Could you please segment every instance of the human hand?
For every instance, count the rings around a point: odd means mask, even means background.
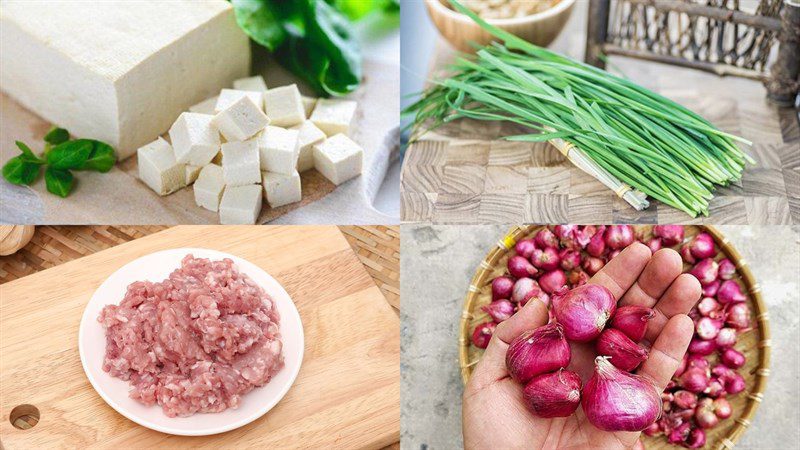
[[[505,355],[510,342],[524,332],[548,323],[548,310],[541,301],[531,301],[509,319],[498,325],[488,346],[465,388],[462,407],[462,427],[465,449],[515,448],[582,449],[588,448],[623,449],[633,448],[640,436],[640,432],[605,432],[588,423],[581,407],[570,417],[549,419],[537,417],[525,407],[522,395],[523,387],[512,379],[506,370]],[[694,276],[682,273],[682,262],[678,253],[670,249],[662,249],[654,254],[642,243],[633,243],[590,279],[589,283],[606,286],[621,305],[635,304],[653,308],[657,315],[649,321],[645,339],[652,344],[648,358],[636,372],[652,380],[660,392],[664,389],[679,366],[693,334],[694,324],[686,314],[700,298],[701,286]],[[580,375],[584,385],[593,373],[596,354],[593,343],[571,343],[572,357],[568,369]]]

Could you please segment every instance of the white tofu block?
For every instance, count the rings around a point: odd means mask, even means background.
[[[138,161],[139,178],[158,194],[163,196],[171,193],[186,186],[184,165],[176,161],[173,149],[167,141],[160,137],[154,141],[138,149],[137,153]]]
[[[261,185],[248,185],[244,186],[235,186],[226,188],[219,206],[220,220],[220,224],[255,224],[262,207],[262,189]]]
[[[267,126],[269,120],[267,117],[249,97],[244,96],[216,115],[212,123],[219,131],[228,142],[238,141],[242,141],[250,138]]]
[[[318,99],[310,97],[304,96],[300,96],[303,104],[306,119],[310,117],[314,109]]]
[[[291,128],[298,130],[299,134],[298,139],[299,157],[298,155],[297,170],[301,173],[314,168],[314,156],[313,146],[326,138],[325,134],[311,122],[307,120],[302,124]]]
[[[218,113],[226,109],[243,97],[249,97],[252,101],[255,104],[263,111],[264,98],[263,93],[251,91],[231,89],[222,89],[215,106],[215,113]]]
[[[120,159],[130,157],[139,148],[166,132],[179,114],[194,104],[217,93],[236,79],[249,74],[250,62],[249,39],[236,24],[232,6],[225,0],[191,1],[167,1],[157,0],[123,1],[48,0],[44,1],[3,1],[0,10],[0,55],[0,87],[25,107],[44,119],[67,129],[76,136],[104,141],[115,148]]]
[[[299,134],[298,130],[288,129],[268,125],[258,138],[258,143],[260,154],[261,170],[291,175],[296,169],[299,153],[298,140]]]
[[[260,74],[256,76],[238,79],[233,82],[234,89],[238,90],[259,92],[263,93],[263,92],[267,91],[267,86],[264,79]]]
[[[180,163],[202,166],[208,164],[218,152],[220,147],[219,133],[212,123],[214,116],[196,113],[184,112],[178,118],[169,131],[170,137],[176,158]]]
[[[261,182],[261,175],[259,157],[259,150],[257,141],[253,139],[248,141],[238,142],[231,142],[222,144],[222,164],[224,180],[227,186],[237,186],[251,184],[257,184]]]
[[[350,128],[357,106],[357,102],[347,100],[325,99],[319,99],[309,119],[329,137],[341,133],[346,135],[350,135]]]
[[[265,195],[270,206],[274,208],[300,201],[302,197],[300,174],[296,171],[290,175],[280,174],[272,172],[264,172],[262,177]]]
[[[214,96],[194,105],[189,107],[189,112],[211,115],[215,115],[215,107],[219,96]]]
[[[185,165],[185,177],[187,186],[195,182],[199,174],[203,167],[201,166]]]
[[[195,200],[197,205],[212,211],[218,211],[219,205],[225,186],[223,175],[223,169],[219,166],[215,164],[210,164],[203,167],[193,187]]]
[[[296,84],[270,89],[265,93],[265,111],[272,125],[282,127],[290,127],[302,123],[305,119],[305,111],[299,90]]]
[[[344,134],[337,134],[314,146],[314,153],[315,167],[320,173],[337,186],[348,180],[357,176],[361,173],[362,167],[363,151],[361,147]]]

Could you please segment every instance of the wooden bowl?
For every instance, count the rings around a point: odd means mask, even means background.
[[[724,236],[715,228],[708,226],[685,226],[685,240],[705,231],[711,235],[720,251],[717,259],[728,258],[735,264],[737,272],[733,279],[739,283],[747,298],[746,303],[750,307],[753,327],[750,331],[739,334],[735,348],[747,356],[747,363],[737,371],[745,378],[746,390],[728,398],[735,413],[730,418],[720,421],[719,425],[707,431],[707,448],[730,449],[746,430],[763,398],[763,394],[770,371],[770,334],[767,309],[761,296],[761,288],[753,277],[746,262]],[[459,358],[462,380],[466,384],[476,363],[480,360],[483,350],[471,345],[470,337],[478,324],[492,319],[479,308],[491,302],[491,281],[496,277],[507,273],[506,266],[508,259],[515,254],[514,245],[523,238],[531,238],[544,226],[532,225],[512,228],[506,236],[502,237],[482,261],[469,286],[462,310],[459,332]],[[669,449],[680,448],[669,444],[663,436],[650,437],[642,435],[642,441],[647,449]],[[634,226],[635,232],[646,240],[652,236],[652,226]],[[711,355],[710,359],[715,363],[716,355]],[[684,271],[689,270],[689,265],[684,264]]]
[[[488,22],[539,46],[547,46],[555,39],[569,18],[576,0],[562,0],[549,9],[525,17],[502,19],[487,19]],[[474,50],[470,43],[473,42],[484,46],[496,39],[465,15],[451,9],[439,0],[425,0],[428,12],[435,25],[444,38],[458,50],[469,52]]]

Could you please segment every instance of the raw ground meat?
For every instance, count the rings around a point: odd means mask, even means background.
[[[270,297],[246,275],[239,272],[230,259],[213,261],[188,255],[183,260],[181,266],[162,282],[137,281],[128,286],[127,293],[119,305],[108,305],[101,311],[98,321],[105,327],[107,344],[103,368],[113,376],[130,381],[132,388],[129,396],[148,406],[159,404],[168,417],[187,416],[200,412],[216,412],[238,407],[242,396],[258,386],[264,386],[283,366],[282,344],[279,332],[279,315]]]

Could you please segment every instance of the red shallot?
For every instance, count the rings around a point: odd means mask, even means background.
[[[480,308],[489,315],[495,322],[499,323],[510,318],[514,313],[514,305],[508,300],[503,299],[494,301]]]
[[[695,415],[695,421],[700,428],[707,429],[712,428],[719,423],[719,417],[714,412],[714,399],[708,398],[702,398],[698,403]]]
[[[477,325],[472,335],[472,342],[476,347],[484,349],[487,347],[489,342],[496,327],[496,323],[492,322],[484,322]]]
[[[601,334],[596,343],[596,349],[598,354],[609,357],[612,364],[621,370],[632,371],[648,358],[648,350],[640,346],[619,330],[612,328],[606,328]]]
[[[556,236],[549,228],[544,228],[539,230],[534,237],[534,242],[537,248],[541,249],[550,247],[551,248],[557,248],[559,244],[558,238]]]
[[[709,355],[718,349],[715,341],[711,340],[706,340],[695,338],[693,338],[689,345],[688,352],[701,355]]]
[[[719,332],[724,322],[720,319],[714,319],[710,317],[701,317],[696,323],[696,332],[698,336],[702,339],[706,340],[710,340],[715,338]]]
[[[573,414],[579,405],[581,396],[581,379],[577,373],[562,368],[557,371],[536,376],[528,382],[523,391],[523,397],[529,410],[539,417],[549,418],[558,417],[567,417]]]
[[[723,280],[728,280],[732,279],[736,272],[736,266],[728,259],[726,258],[719,261],[719,277]]]
[[[678,408],[685,409],[694,409],[697,405],[698,399],[697,394],[684,390],[679,390],[674,393],[673,397],[673,401]]]
[[[509,258],[507,266],[510,274],[516,278],[520,278],[531,277],[539,271],[533,266],[529,260],[524,257],[519,255],[516,255]]]
[[[714,298],[710,297],[704,297],[697,305],[697,309],[700,314],[705,317],[714,317],[715,313],[720,312],[721,308],[720,304]]]
[[[714,246],[714,241],[710,234],[706,233],[701,233],[694,237],[694,238],[689,244],[690,251],[693,257],[699,260],[707,258],[712,258],[716,253]]]
[[[589,280],[589,276],[586,272],[579,268],[577,268],[568,272],[566,275],[568,284],[573,288],[584,284]]]
[[[653,255],[655,253],[662,248],[662,239],[660,238],[654,238],[650,240],[646,243],[646,244],[650,250]]]
[[[594,275],[595,274],[604,267],[605,263],[602,259],[595,257],[590,256],[585,258],[582,264],[583,269],[590,275]]]
[[[558,252],[555,248],[549,247],[542,249],[535,249],[531,256],[531,261],[534,266],[545,271],[549,271],[558,268],[560,265],[560,260]]]
[[[734,395],[739,393],[743,391],[746,387],[744,378],[739,374],[734,371],[724,380],[725,388],[726,392],[730,395]]]
[[[499,276],[492,281],[492,301],[503,299],[510,299],[513,291],[514,282],[511,278],[504,276]]]
[[[669,434],[668,438],[668,442],[672,444],[677,444],[681,445],[688,439],[690,432],[690,424],[687,422],[683,423],[672,430]]]
[[[703,429],[695,428],[690,431],[690,433],[685,442],[685,445],[689,448],[700,448],[706,445],[706,435]]]
[[[742,302],[736,302],[738,303],[729,304],[727,308],[726,320],[726,324],[738,329],[742,329],[749,328],[750,326],[751,315],[750,310],[746,303]]]
[[[515,302],[523,304],[536,295],[540,290],[538,283],[534,280],[530,278],[521,278],[515,282],[512,291],[511,300]]]
[[[715,339],[716,344],[720,348],[726,348],[731,347],[735,345],[737,341],[737,331],[732,328],[721,328]]]
[[[605,229],[605,226],[600,226],[597,231],[592,237],[590,241],[586,247],[586,252],[590,255],[596,257],[601,257],[605,251],[605,241],[603,237]]]
[[[620,250],[630,245],[634,239],[633,227],[629,225],[611,225],[606,229],[604,237],[606,245],[611,249]]]
[[[539,279],[539,284],[544,291],[549,294],[552,294],[566,285],[566,275],[560,268],[544,273]]]
[[[661,413],[662,403],[659,393],[654,385],[646,378],[617,369],[609,362],[607,357],[599,356],[595,360],[595,371],[584,387],[582,395],[582,406],[587,419],[596,427],[605,431],[642,431],[657,420]]]
[[[717,294],[717,299],[720,303],[725,304],[743,302],[746,300],[746,296],[742,293],[740,285],[732,280],[726,280],[721,284]]]
[[[681,376],[679,380],[680,386],[689,391],[695,393],[699,393],[706,389],[709,381],[709,377],[706,370],[694,367],[687,369]]]
[[[622,332],[628,337],[635,342],[640,342],[644,337],[647,327],[648,321],[655,317],[655,313],[653,309],[647,307],[636,305],[627,305],[618,308],[616,312],[611,319],[610,326]]]
[[[713,403],[714,412],[720,419],[724,419],[729,418],[732,414],[732,408],[730,404],[727,399],[723,398],[716,398]]]
[[[559,254],[560,264],[561,268],[567,271],[570,271],[576,268],[580,267],[581,261],[581,255],[579,251],[572,250],[568,249],[563,249]]]
[[[708,387],[702,392],[706,395],[710,397],[715,398],[726,395],[724,384],[717,378],[711,378],[708,384]]]
[[[517,255],[520,255],[526,258],[530,258],[531,255],[536,247],[533,239],[522,239],[516,243],[514,249]]]
[[[689,243],[685,243],[681,248],[679,252],[684,262],[689,264],[693,264],[697,261],[691,253],[691,248]]]
[[[702,295],[705,297],[714,297],[717,293],[721,284],[720,280],[714,280],[714,281],[702,287]]]
[[[682,242],[684,238],[684,227],[680,225],[657,225],[653,227],[653,235],[661,239],[664,246],[671,247]]]
[[[587,342],[597,338],[605,327],[606,323],[616,310],[616,301],[610,291],[602,285],[586,284],[569,290],[564,288],[553,295],[552,301],[555,316],[564,327],[565,334],[568,339],[579,342]]]
[[[570,344],[565,339],[563,327],[558,323],[552,323],[529,331],[522,334],[513,340],[508,347],[506,355],[506,365],[509,373],[514,380],[521,383],[526,383],[535,376],[565,367],[569,364],[571,356]]]
[[[697,278],[700,282],[702,286],[705,286],[712,283],[717,279],[718,271],[718,264],[712,258],[706,258],[697,263],[689,272],[689,273]]]

